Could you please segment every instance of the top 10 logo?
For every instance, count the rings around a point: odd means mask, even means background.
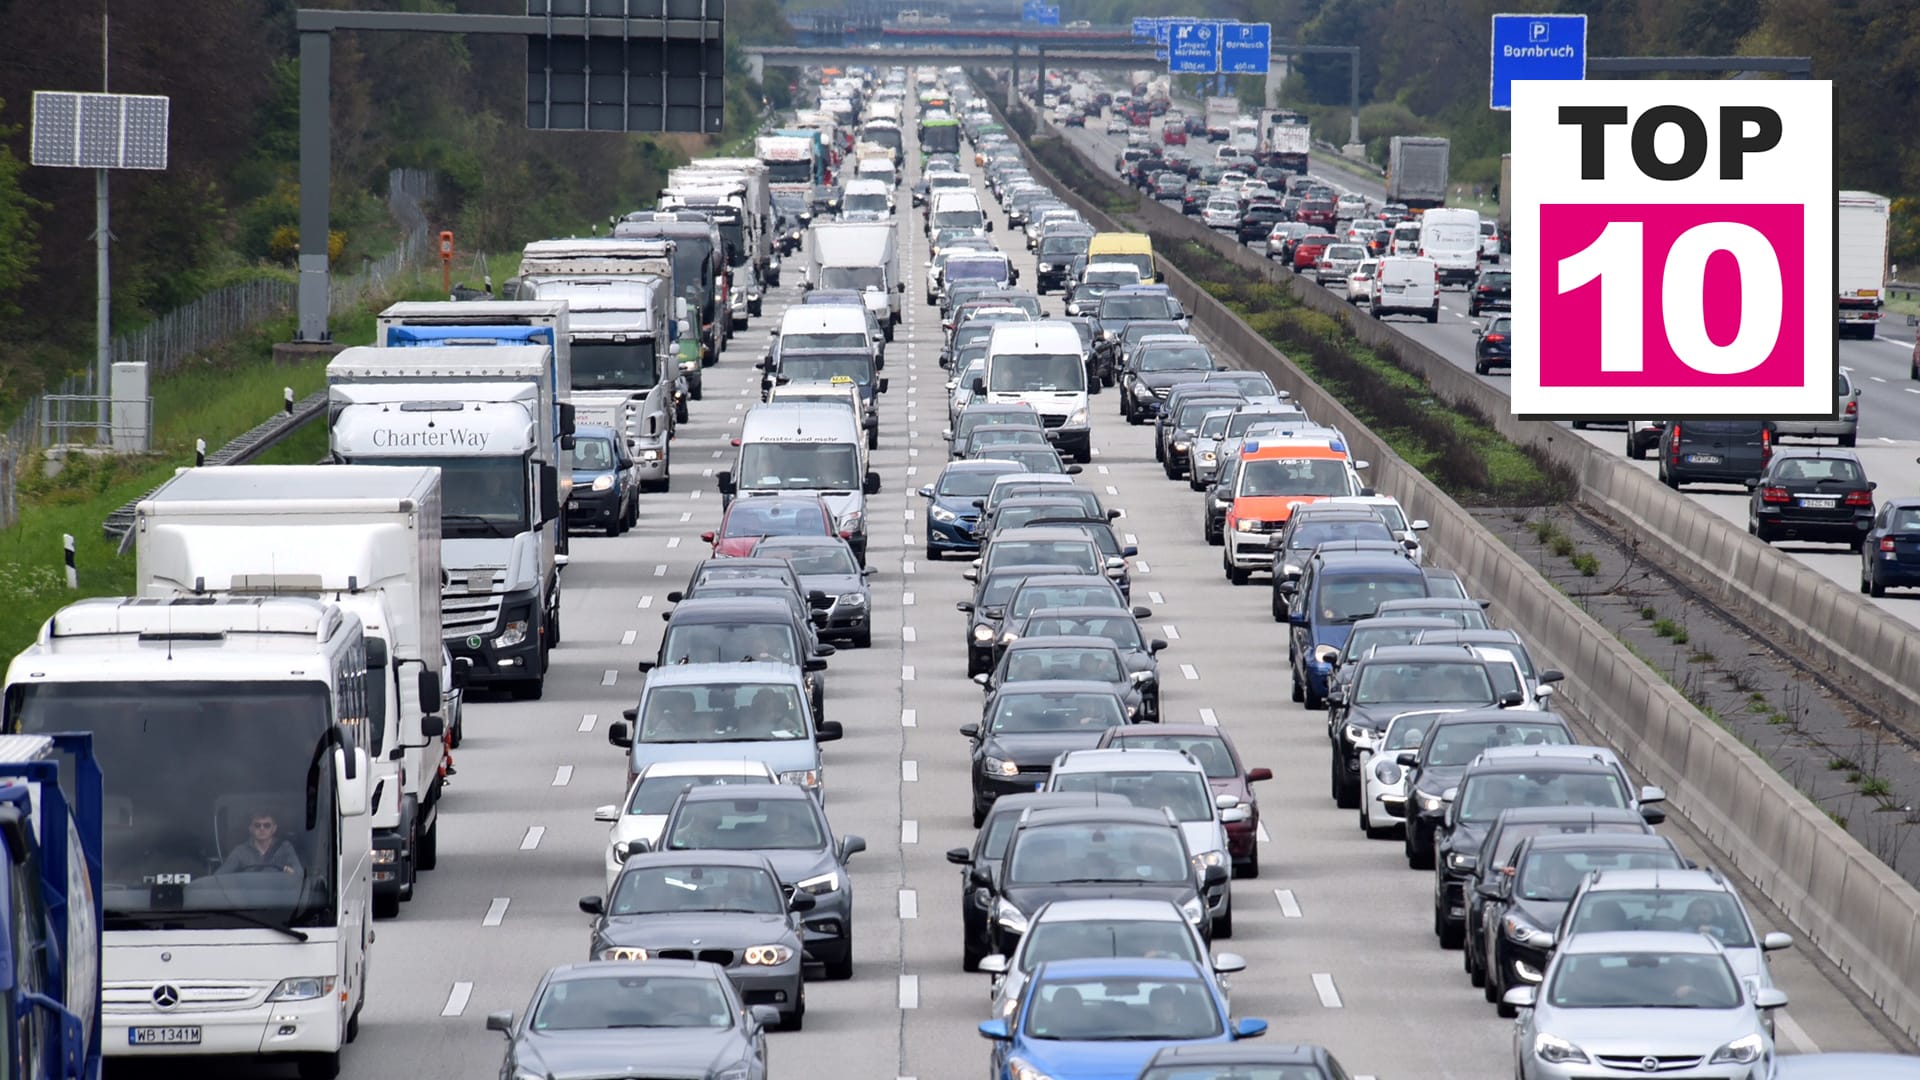
[[[1831,174],[1831,83],[1811,81],[1515,82],[1512,117],[1512,232],[1512,405],[1515,415],[1548,418],[1739,416],[1778,419],[1829,415],[1833,408],[1835,316],[1832,252],[1835,197]]]

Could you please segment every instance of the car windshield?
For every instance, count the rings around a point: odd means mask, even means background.
[[[1085,390],[1085,362],[1079,354],[1019,354],[996,357],[989,364],[988,390],[992,392],[1018,393],[1025,392],[1067,392]]]
[[[1726,961],[1716,954],[1635,952],[1631,953],[1582,953],[1567,955],[1557,965],[1545,999],[1557,1008],[1625,1008],[1734,1009],[1742,1004],[1743,995]]]
[[[1382,627],[1356,628],[1349,637],[1343,653],[1346,658],[1365,657],[1373,648],[1413,644],[1422,632],[1416,628]]]
[[[534,1032],[585,1031],[642,1028],[731,1028],[734,1013],[728,998],[715,977],[626,974],[572,978],[550,983],[532,1013],[528,1026]]]
[[[1264,458],[1244,462],[1236,495],[1258,497],[1285,496],[1336,496],[1353,494],[1347,465],[1343,460],[1332,458]]]
[[[851,491],[860,487],[858,448],[851,442],[791,443],[757,441],[748,442],[742,449],[735,481],[743,488],[757,490],[769,489]],[[756,500],[735,500],[729,509],[728,519],[730,531],[734,516],[744,510],[757,513],[751,506]],[[805,511],[812,516],[810,534],[820,534],[825,530],[824,514],[808,506]],[[771,533],[730,532],[726,535],[775,535]]]
[[[855,385],[866,386],[873,380],[873,361],[865,354],[816,356],[787,354],[780,358],[777,374],[791,383],[828,383],[837,378],[850,379]]]
[[[1104,320],[1162,319],[1177,320],[1180,315],[1171,296],[1156,294],[1145,294],[1118,295],[1110,294],[1102,299],[1098,316]]]
[[[684,802],[671,821],[664,845],[664,850],[825,850],[828,842],[813,800],[736,798]]]
[[[1330,260],[1357,262],[1364,257],[1365,251],[1364,247],[1352,244],[1337,244],[1329,247],[1326,252],[1326,257]]]
[[[1026,1033],[1034,1039],[1076,1041],[1162,1041],[1206,1039],[1222,1035],[1223,1023],[1218,1006],[1209,989],[1197,979],[1096,978],[1048,981],[1035,988],[1026,1021]]]
[[[1079,680],[1118,683],[1126,677],[1118,654],[1114,650],[1089,647],[1060,646],[1036,648],[1015,649],[1006,657],[1004,682]]]
[[[1359,574],[1332,575],[1323,573],[1319,579],[1315,601],[1321,621],[1334,623],[1351,622],[1373,616],[1381,603],[1397,599],[1422,597],[1427,593],[1424,576],[1408,574],[1375,575]]]
[[[1232,414],[1228,412],[1215,410],[1206,413],[1198,428],[1197,435],[1203,438],[1218,440],[1226,431],[1228,422]]]
[[[1293,531],[1289,543],[1290,548],[1296,550],[1311,550],[1324,543],[1339,541],[1372,540],[1394,541],[1395,537],[1384,524],[1377,521],[1335,521],[1309,522],[1303,521]]]
[[[643,743],[676,743],[778,741],[803,739],[810,736],[799,686],[784,684],[732,684],[715,686],[660,687],[647,693],[642,704],[637,741]]]
[[[1389,722],[1383,741],[1383,749],[1387,751],[1415,750],[1420,746],[1430,728],[1433,717],[1429,714],[1416,714],[1412,716],[1398,717]]]
[[[1105,637],[1121,649],[1136,650],[1144,648],[1138,624],[1129,613],[1121,612],[1111,616],[1045,616],[1028,621],[1025,633],[1028,638],[1051,636],[1082,636]],[[1106,592],[1110,598],[1116,590],[1109,588]],[[1076,603],[1062,606],[1088,606]],[[1015,605],[1016,611],[1022,604],[1018,600]],[[1031,610],[1039,610],[1047,605],[1041,605]]]
[[[729,538],[786,535],[829,535],[827,517],[818,505],[768,500],[740,499],[731,505],[725,517],[721,536]]]
[[[615,459],[612,440],[603,437],[581,436],[576,439],[573,452],[573,469],[578,472],[604,472],[613,470]]]
[[[1006,473],[973,469],[964,471],[955,470],[946,472],[936,488],[936,493],[942,497],[967,498],[981,498],[989,493],[995,480]]]
[[[1463,629],[1475,629],[1482,630],[1491,628],[1483,610],[1476,605],[1468,606],[1431,606],[1408,605],[1394,609],[1391,613],[1394,617],[1430,618],[1448,621]],[[1382,604],[1396,597],[1381,597]],[[1421,593],[1413,593],[1409,598],[1418,597]]]
[[[695,787],[710,786],[769,784],[774,782],[764,774],[713,774],[709,775],[656,775],[643,778],[635,787],[626,809],[628,815],[666,815],[680,794]]]
[[[1037,540],[1003,540],[990,545],[987,565],[1047,565],[1068,566],[1091,574],[1102,572],[1103,566],[1096,547],[1090,540],[1041,541]]]
[[[1067,261],[1076,255],[1084,253],[1087,249],[1090,237],[1082,236],[1057,236],[1043,239],[1040,244],[1038,255],[1041,260]]]
[[[1192,430],[1209,414],[1222,408],[1222,403],[1218,401],[1190,401],[1181,406],[1175,421],[1175,427]]]
[[[1683,865],[1679,857],[1669,850],[1636,849],[1632,850],[1533,851],[1517,867],[1514,885],[1515,894],[1526,900],[1563,903],[1571,900],[1588,874],[1607,870],[1626,869],[1680,869]],[[1609,899],[1617,897],[1615,893],[1602,894]]]
[[[1728,948],[1752,948],[1754,944],[1743,910],[1733,894],[1721,891],[1691,890],[1608,890],[1588,893],[1573,915],[1569,932],[1634,931],[1657,931],[1707,934]]]
[[[1486,661],[1484,667],[1493,684],[1496,695],[1501,695],[1518,692],[1525,693],[1521,672],[1511,653],[1500,650],[1487,650],[1479,653]]]
[[[999,529],[1010,529],[1019,528],[1035,521],[1082,516],[1082,510],[1070,504],[1054,503],[1033,503],[1015,502],[1001,506],[995,517],[995,527]]]
[[[1485,663],[1476,661],[1428,661],[1383,663],[1367,661],[1357,674],[1352,703],[1359,705],[1406,703],[1465,704],[1490,705],[1496,697]]]
[[[1239,775],[1234,761],[1223,737],[1214,735],[1152,733],[1151,726],[1143,725],[1130,728],[1123,739],[1116,737],[1114,745],[1130,748],[1180,751],[1188,754],[1200,763],[1208,779],[1226,779]]]
[[[997,406],[990,409],[985,408],[971,409],[963,411],[955,428],[955,438],[963,437],[982,427],[1002,426],[1035,427],[1041,426],[1042,422],[1037,412],[1029,408],[1005,408]]]
[[[777,341],[781,353],[806,350],[824,350],[845,349],[864,350],[870,347],[871,342],[867,332],[794,332],[782,333]]]
[[[651,915],[687,912],[728,912],[779,915],[787,909],[778,882],[766,870],[754,867],[693,865],[676,867],[651,866],[624,871],[615,886],[606,909],[609,916]]]
[[[1087,919],[1060,919],[1036,921],[1022,943],[1019,970],[1030,975],[1042,963],[1059,960],[1106,958],[1155,958],[1176,959],[1206,963],[1185,920]]]
[[[1198,345],[1184,346],[1165,346],[1142,350],[1138,367],[1142,371],[1211,370],[1213,363],[1212,355],[1206,347]]]
[[[799,576],[830,575],[856,576],[860,573],[849,548],[844,545],[819,544],[802,547],[771,546],[757,550],[755,554],[785,559]]]
[[[995,425],[981,428],[967,435],[966,444],[969,452],[977,452],[987,447],[1021,445],[1048,446],[1044,431],[1038,428],[1017,427],[1009,425]]]
[[[795,665],[797,652],[792,627],[778,624],[706,623],[669,623],[661,654],[663,664],[730,662],[770,662]]]
[[[1461,766],[1469,763],[1484,750],[1510,746],[1533,745],[1571,745],[1571,735],[1559,724],[1533,722],[1517,719],[1446,724],[1435,733],[1433,743],[1425,758],[1425,764],[1432,766]]]
[[[957,258],[949,261],[943,272],[947,281],[976,280],[1003,282],[1008,279],[1008,263],[1003,259]]]
[[[1191,884],[1194,875],[1179,831],[1171,825],[1107,824],[1060,824],[1026,829],[1010,852],[1008,882],[1014,885],[1042,885],[1078,882],[1120,882],[1144,884]]]
[[[1072,792],[1089,792],[1125,796],[1135,807],[1164,808],[1172,811],[1177,820],[1184,822],[1209,821],[1214,816],[1211,791],[1203,774],[1191,771],[1103,771],[1055,772],[1048,790]]]
[[[1046,693],[1042,694],[1014,694],[1001,697],[994,710],[989,729],[995,735],[1048,733],[1093,732],[1127,723],[1126,715],[1118,700],[1110,694],[1082,693]]]
[[[1772,479],[1783,485],[1804,485],[1811,486],[1827,484],[1861,487],[1865,485],[1865,477],[1858,464],[1851,460],[1836,458],[1793,457],[1780,461],[1773,470]]]
[[[1624,808],[1628,806],[1627,796],[1618,777],[1609,772],[1597,772],[1589,769],[1571,770],[1545,768],[1527,771],[1492,772],[1468,778],[1460,797],[1460,821],[1481,823],[1492,822],[1505,810],[1520,807],[1558,806]]]
[[[1236,412],[1230,419],[1226,432],[1228,438],[1238,438],[1257,425],[1290,423],[1305,424],[1307,415],[1298,411],[1284,412],[1262,410],[1257,412]],[[1272,392],[1249,389],[1248,393]]]

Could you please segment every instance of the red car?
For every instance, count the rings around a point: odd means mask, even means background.
[[[1175,724],[1156,723],[1111,727],[1104,732],[1098,746],[1104,748],[1122,744],[1139,749],[1181,750],[1193,756],[1203,767],[1214,796],[1230,795],[1238,800],[1238,807],[1222,810],[1234,877],[1258,877],[1258,854],[1259,811],[1250,783],[1273,779],[1270,768],[1245,768],[1231,740],[1220,727],[1203,724]],[[1244,808],[1244,816],[1235,812]]]
[[[1183,126],[1170,123],[1164,126],[1162,131],[1163,143],[1168,146],[1183,146],[1188,144],[1188,134]]]
[[[712,544],[714,557],[747,557],[760,539],[770,536],[830,536],[846,538],[836,530],[832,515],[822,498],[816,495],[736,496],[727,507],[719,531],[702,533],[702,540]]]
[[[1331,229],[1336,223],[1338,215],[1336,205],[1331,199],[1309,198],[1302,203],[1296,212],[1296,221],[1322,228]]]
[[[1315,233],[1303,237],[1293,249],[1292,266],[1295,272],[1307,272],[1315,267],[1327,246],[1338,242],[1338,238],[1331,234],[1323,233]]]

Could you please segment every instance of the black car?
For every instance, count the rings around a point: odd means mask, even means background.
[[[1111,684],[1091,681],[1061,680],[1012,683],[999,688],[987,698],[980,722],[962,725],[958,731],[970,740],[971,807],[973,827],[980,828],[994,802],[1003,796],[1032,791],[1045,784],[1055,758],[1068,751],[1094,748],[1107,728],[1128,724],[1127,710]]]
[[[1051,290],[1064,289],[1068,281],[1067,273],[1075,258],[1085,254],[1094,231],[1090,229],[1062,229],[1058,231],[1050,231],[1041,237],[1036,250],[1037,267],[1035,289],[1038,294],[1044,296]]]
[[[1132,544],[1122,544],[1109,519],[1103,515],[1097,517],[1068,512],[1029,520],[1026,527],[1039,528],[1065,528],[1083,532],[1093,539],[1105,561],[1105,573],[1119,588],[1123,597],[1130,601],[1132,580],[1130,560],[1139,554],[1138,547]]]
[[[1130,613],[1136,619],[1150,617],[1150,609],[1138,606],[1129,607],[1128,602],[1110,578],[1090,573],[1075,573],[1053,566],[1048,573],[1031,575],[1023,580],[1011,593],[1002,616],[991,660],[986,669],[997,666],[1000,654],[1007,644],[1017,639],[1006,632],[1016,623],[1040,609],[1069,606],[1101,609],[1120,613]]]
[[[953,460],[972,460],[999,459],[998,450],[1017,446],[1051,448],[1043,423],[1031,424],[1002,424],[978,426],[964,434],[956,434],[950,445],[950,454]]]
[[[1860,591],[1876,597],[1883,596],[1887,588],[1920,585],[1920,499],[1902,498],[1888,500],[1882,504],[1862,548]]]
[[[1014,830],[1001,873],[996,877],[973,870],[972,884],[991,889],[994,898],[990,931],[995,953],[1012,957],[1032,915],[1047,901],[1076,899],[1142,899],[1171,901],[1203,935],[1211,936],[1205,892],[1227,888],[1230,873],[1226,866],[1207,866],[1203,874],[1196,871],[1180,825],[1169,809],[1099,805],[1080,808],[1026,810]]]
[[[1494,317],[1485,327],[1476,327],[1475,366],[1476,374],[1486,375],[1495,367],[1511,369],[1511,335],[1510,318],[1506,316]]]
[[[1156,455],[1167,479],[1182,479],[1190,469],[1192,444],[1201,423],[1211,412],[1235,410],[1247,403],[1244,395],[1228,384],[1221,384],[1217,391],[1198,392],[1184,397],[1179,403],[1177,413],[1170,414],[1168,409],[1162,409],[1156,423]]]
[[[1288,220],[1289,215],[1278,202],[1254,202],[1244,210],[1236,229],[1237,238],[1242,244],[1265,240],[1275,224]]]
[[[1465,939],[1466,883],[1488,832],[1504,812],[1515,807],[1548,806],[1636,809],[1654,824],[1664,819],[1664,812],[1652,804],[1665,800],[1657,788],[1634,792],[1616,758],[1597,748],[1574,746],[1522,747],[1483,752],[1465,769],[1434,835],[1434,931],[1443,949],[1461,948]]]
[[[1496,877],[1504,876],[1504,868],[1520,843],[1541,835],[1655,835],[1651,824],[1635,810],[1585,807],[1533,806],[1510,809],[1501,813],[1487,833],[1469,870],[1463,893],[1467,904],[1464,964],[1474,987],[1484,987],[1487,973],[1482,964],[1486,942],[1482,934],[1486,894],[1480,890]]]
[[[1488,1001],[1500,1004],[1501,1016],[1512,1015],[1512,1008],[1501,1003],[1508,988],[1539,983],[1551,955],[1554,933],[1580,884],[1589,873],[1613,869],[1684,869],[1688,864],[1669,838],[1655,834],[1576,834],[1548,833],[1523,839],[1500,869],[1475,888],[1480,905],[1482,954],[1477,965],[1483,974],[1483,991]]]
[[[1748,532],[1763,541],[1796,540],[1844,543],[1854,552],[1861,552],[1876,519],[1873,492],[1877,485],[1868,480],[1858,456],[1852,450],[1794,449],[1776,451],[1757,480],[1750,481]]]
[[[963,916],[963,971],[977,972],[980,960],[993,952],[992,923],[995,900],[993,885],[997,881],[1012,833],[1026,811],[1033,809],[1132,805],[1122,796],[1075,792],[1043,792],[1030,789],[1023,793],[1003,795],[993,803],[971,846],[948,849],[946,859],[960,868]]]
[[[1330,685],[1350,686],[1358,661],[1376,648],[1417,644],[1423,630],[1444,630],[1454,628],[1454,624],[1444,620],[1427,617],[1376,617],[1359,620],[1353,624],[1346,641],[1331,662]]]
[[[1137,680],[1142,700],[1139,721],[1158,722],[1161,718],[1159,677],[1157,655],[1169,646],[1163,638],[1145,639],[1138,620],[1151,614],[1146,608],[1136,608],[1131,611],[1117,611],[1110,608],[1072,605],[1039,608],[1023,616],[1008,618],[1002,640],[1026,640],[1054,636],[1104,637],[1118,648],[1130,672],[1143,672],[1148,677]]]
[[[1007,604],[1023,581],[1032,576],[1059,574],[1059,566],[1033,564],[1001,567],[979,577],[973,600],[956,602],[956,609],[967,616],[967,675],[971,677],[991,669],[996,654]]]
[[[1138,1080],[1191,1080],[1196,1077],[1264,1077],[1276,1080],[1347,1080],[1350,1074],[1325,1047],[1307,1043],[1269,1043],[1257,1045],[1243,1040],[1223,1043],[1192,1042],[1166,1046],[1156,1052],[1139,1075]]]
[[[827,658],[836,651],[833,645],[818,642],[796,615],[796,607],[785,599],[771,596],[714,596],[710,594],[682,601],[661,616],[668,624],[654,659],[639,661],[638,670],[644,674],[658,667],[687,663],[768,662],[797,666],[803,669],[810,701],[816,719],[824,719],[824,687]]]
[[[1575,739],[1565,719],[1550,712],[1498,710],[1473,710],[1439,716],[1432,721],[1418,750],[1400,752],[1393,764],[1406,771],[1407,813],[1404,847],[1409,867],[1428,870],[1433,864],[1433,837],[1447,810],[1445,793],[1457,786],[1467,767],[1487,748],[1528,745],[1571,745]]]
[[[1044,636],[1006,642],[992,671],[973,676],[990,698],[1006,686],[1024,683],[1087,682],[1103,685],[1121,699],[1128,723],[1142,719],[1140,687],[1149,675],[1130,666],[1118,647],[1105,637],[1081,636]]]
[[[787,585],[798,601],[812,609],[825,609],[828,599],[823,592],[804,590],[791,564],[782,559],[749,557],[708,557],[697,564],[685,588],[667,595],[667,602],[675,604],[697,596],[710,595],[731,585],[751,585],[772,580]]]
[[[1157,200],[1167,201],[1183,199],[1187,184],[1187,178],[1182,172],[1164,171],[1155,176],[1152,183],[1152,196]]]
[[[1511,271],[1504,269],[1484,269],[1479,275],[1469,292],[1469,315],[1476,318],[1484,310],[1511,310]]]
[[[1524,703],[1524,694],[1501,694],[1485,664],[1463,646],[1405,646],[1380,647],[1356,662],[1350,682],[1329,686],[1327,730],[1331,751],[1330,784],[1335,804],[1344,809],[1357,809],[1361,792],[1361,752],[1375,750],[1390,719],[1410,713],[1444,713],[1493,707],[1510,708]]]
[[[1668,421],[1658,434],[1657,471],[1661,481],[1675,490],[1688,483],[1709,483],[1743,485],[1760,477],[1772,457],[1774,438],[1771,422],[1740,419],[1681,419]]]
[[[1052,520],[1111,521],[1117,515],[1116,511],[1100,511],[1095,492],[1059,485],[1062,491],[1022,496],[1005,500],[982,518],[975,532],[983,541],[1003,529],[1018,528]]]
[[[872,644],[872,606],[869,579],[876,571],[872,566],[860,567],[847,541],[837,537],[776,536],[761,539],[753,548],[753,556],[784,559],[791,564],[805,590],[826,595],[831,601],[825,609],[827,621],[819,630],[820,637],[840,637],[863,649]]]
[[[1141,424],[1157,418],[1167,396],[1176,384],[1203,380],[1206,375],[1223,367],[1205,345],[1197,341],[1144,345],[1128,353],[1124,338],[1117,335],[1115,339],[1103,343],[1103,347],[1120,354],[1123,361],[1119,366],[1120,412],[1131,424]],[[1140,337],[1186,335],[1178,323],[1155,321],[1134,327],[1133,343],[1139,343]]]

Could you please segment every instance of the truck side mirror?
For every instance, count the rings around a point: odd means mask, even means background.
[[[558,471],[556,466],[551,464],[541,464],[539,468],[538,478],[540,519],[542,523],[558,519],[561,512],[558,484]]]
[[[574,435],[576,426],[575,415],[575,405],[563,402],[558,404],[559,418],[559,434],[564,437],[570,437]]]
[[[445,718],[437,712],[423,714],[421,721],[422,737],[430,741],[442,737],[445,731]],[[396,753],[400,751],[401,747],[394,747]]]
[[[863,492],[868,495],[878,494],[881,490],[881,479],[878,471],[869,471],[866,475],[863,486]]]
[[[877,393],[883,394],[888,392],[889,383],[889,379],[883,377],[877,380],[876,389]]]
[[[356,747],[351,749],[340,747],[334,750],[336,790],[336,804],[341,817],[357,817],[367,814],[369,805],[368,766],[365,751]]]
[[[724,495],[731,495],[736,493],[736,487],[732,470],[724,470],[715,474],[717,489]]]
[[[969,389],[970,393],[974,395],[980,395],[985,393],[985,386],[984,379],[976,376],[971,382]]]
[[[431,713],[437,713],[443,697],[443,690],[439,671],[423,670],[418,675],[418,692],[424,711]]]

